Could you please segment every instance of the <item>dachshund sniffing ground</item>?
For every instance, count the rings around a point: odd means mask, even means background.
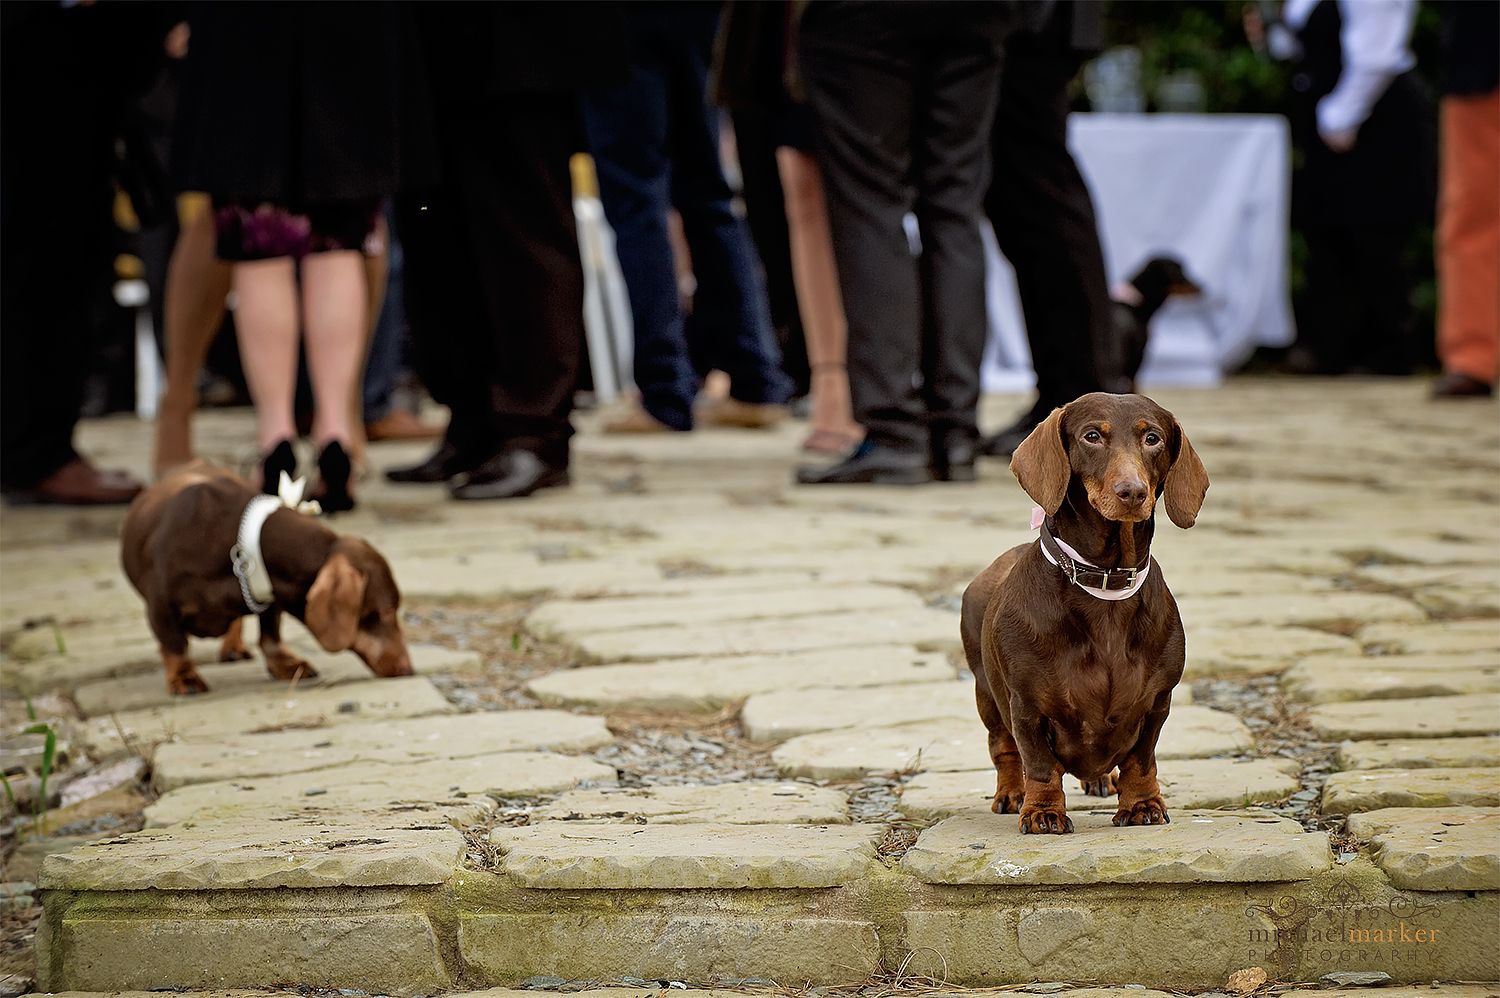
[[[1087,792],[1101,796],[1119,790],[1115,825],[1159,824],[1170,821],[1156,777],[1155,748],[1184,664],[1184,635],[1177,607],[1150,552],[1158,498],[1175,524],[1186,529],[1194,524],[1209,485],[1202,463],[1172,414],[1144,396],[1094,393],[1055,410],[1016,450],[1010,468],[1044,515],[1039,540],[1006,551],[968,586],[963,599],[962,638],[998,779],[992,811],[1018,814],[1021,832],[1064,833],[1073,829],[1064,804],[1063,773],[1078,777]]]

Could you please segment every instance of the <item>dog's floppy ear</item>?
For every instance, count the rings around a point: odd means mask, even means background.
[[[1065,498],[1071,476],[1071,468],[1062,437],[1062,423],[1066,410],[1066,406],[1056,409],[1038,426],[1032,431],[1014,452],[1010,467],[1024,490],[1049,516],[1055,514]]]
[[[323,565],[308,593],[304,622],[324,650],[331,652],[346,650],[351,647],[355,639],[367,581],[345,554],[335,551]]]
[[[1185,433],[1178,425],[1174,430],[1175,444],[1175,456],[1164,480],[1163,496],[1167,513],[1174,524],[1185,529],[1193,526],[1203,503],[1209,483],[1205,468]]]

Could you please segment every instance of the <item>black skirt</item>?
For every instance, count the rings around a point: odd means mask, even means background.
[[[403,107],[411,98],[403,92],[403,37],[394,3],[199,3],[189,13],[191,36],[173,145],[173,176],[181,189],[202,191],[248,203],[271,201],[295,206],[376,198],[395,192],[402,183]]]

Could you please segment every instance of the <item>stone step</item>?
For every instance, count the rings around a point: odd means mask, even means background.
[[[1339,747],[1337,760],[1340,767],[1347,770],[1359,769],[1500,767],[1500,736],[1473,736],[1475,737],[1397,739],[1362,741],[1345,741]]]
[[[694,623],[583,635],[575,642],[582,655],[601,662],[626,661],[648,661],[657,659],[778,654],[884,643],[913,645],[924,650],[955,650],[959,644],[958,614],[920,607],[890,611],[845,613],[704,625]]]
[[[1174,998],[1174,993],[1134,985],[1114,986],[1076,986],[1046,982],[1018,992],[1024,994],[1058,995],[1062,998]],[[567,991],[577,998],[651,998],[661,990],[651,981],[648,986],[623,986]],[[1277,992],[1278,998],[1372,998],[1369,987],[1294,989]],[[286,998],[288,991],[242,989],[238,990],[181,990],[174,993],[181,998]],[[516,990],[505,988],[491,988],[483,991],[449,991],[445,998],[536,998],[537,990]],[[1443,998],[1495,998],[1495,987],[1483,985],[1443,984],[1441,991]],[[53,994],[52,998],[160,998],[160,991],[127,991],[105,992],[70,991]],[[673,998],[741,998],[747,991],[721,988],[671,988]],[[1380,998],[1434,998],[1438,991],[1431,984],[1413,987],[1385,986],[1375,993]],[[766,986],[767,978],[752,975],[747,977],[721,977],[727,987],[753,988]],[[964,998],[974,992],[962,989],[923,991],[928,998]]]
[[[1368,649],[1374,649],[1391,654],[1494,652],[1500,650],[1500,619],[1447,621],[1422,624],[1386,623],[1372,623],[1362,628],[1357,635],[1359,642]]]
[[[1187,810],[1176,813],[1171,824],[1147,827],[1114,827],[1106,813],[1080,813],[1073,817],[1075,831],[1067,835],[1022,834],[1013,815],[960,815],[948,818],[921,833],[902,861],[903,869],[925,883],[949,885],[1012,885],[1027,884],[1284,882],[1306,880],[1330,868],[1331,858],[1326,833],[1306,833],[1297,822],[1267,813],[1252,815]]]
[[[1500,731],[1500,694],[1473,694],[1458,696],[1379,700],[1325,704],[1311,708],[1307,715],[1308,722],[1324,739],[1387,739],[1490,735]]]
[[[841,729],[799,736],[780,744],[771,755],[783,776],[828,780],[856,779],[872,773],[974,771],[990,765],[985,731],[976,713],[972,719],[959,718],[881,727]],[[1248,728],[1234,715],[1204,707],[1190,705],[1174,709],[1164,727],[1157,751],[1158,759],[1195,758],[1235,754],[1249,750],[1254,742]]]
[[[163,676],[157,672],[86,683],[72,691],[72,698],[85,717],[103,716],[110,713],[187,702],[167,691]],[[193,704],[211,703],[244,692],[290,693],[290,683],[270,678],[256,648],[251,644],[253,659],[241,662],[200,664],[198,670],[211,692],[191,697]],[[353,652],[329,653],[298,647],[298,652],[319,672],[317,678],[298,680],[295,689],[319,689],[374,679],[368,667]],[[409,649],[413,670],[418,676],[478,668],[481,660],[476,653],[454,650],[432,645],[414,644]]]
[[[552,601],[540,606],[525,618],[527,629],[544,638],[574,639],[585,634],[650,627],[675,626],[688,620],[695,624],[844,613],[922,608],[921,598],[911,591],[888,586],[856,585],[848,586],[809,586],[757,593],[752,599],[741,593],[653,597],[604,598],[588,600]]]
[[[1394,819],[1371,837],[1370,844],[1376,851],[1376,862],[1397,888],[1422,891],[1500,891],[1500,814],[1465,814],[1451,816],[1421,815]]]
[[[226,736],[367,722],[454,712],[454,708],[425,677],[415,676],[364,681],[317,689],[286,688],[234,694],[202,702],[182,697],[166,705],[93,718],[79,727],[80,741],[90,754],[100,758],[125,752],[149,756],[155,747],[167,742],[218,741]]]
[[[1295,700],[1313,703],[1328,703],[1364,700],[1406,699],[1500,692],[1500,664],[1473,669],[1389,668],[1381,656],[1351,662],[1329,662],[1306,660],[1288,670],[1281,678],[1283,689]]]
[[[552,710],[519,710],[395,719],[312,729],[299,728],[261,734],[227,735],[214,740],[212,746],[197,742],[178,742],[158,747],[154,760],[154,785],[162,792],[191,784],[231,779],[244,780],[328,769],[361,761],[406,764],[531,749],[582,751],[614,741],[602,719]]]
[[[969,675],[946,681],[852,689],[808,688],[759,693],[746,700],[740,717],[748,738],[763,742],[778,742],[815,732],[854,727],[881,727],[922,721],[977,718],[974,682]],[[1174,707],[1191,703],[1191,688],[1179,685],[1173,692]]]
[[[1162,760],[1158,766],[1158,778],[1168,809],[1236,807],[1282,800],[1299,789],[1298,765],[1290,760],[1253,760],[1197,759],[1193,760]],[[962,813],[988,811],[995,791],[996,774],[992,767],[984,770],[957,772],[926,772],[905,783],[898,806],[902,813],[914,819],[931,820]],[[1114,799],[1084,796],[1074,778],[1064,777],[1068,810],[1115,809]]]
[[[840,791],[794,782],[747,782],[730,784],[609,788],[568,791],[532,814],[532,821],[567,821],[577,823],[618,822],[636,824],[847,824],[848,797]]]
[[[1322,805],[1325,815],[1342,815],[1391,807],[1500,806],[1500,768],[1428,768],[1424,769],[1361,770],[1332,774],[1325,785]]]
[[[1208,676],[1246,676],[1280,673],[1297,661],[1306,657],[1357,654],[1360,646],[1353,639],[1336,634],[1304,627],[1257,625],[1253,626],[1194,626],[1186,632],[1187,656],[1184,675],[1186,679]]]
[[[675,712],[711,712],[757,693],[827,686],[848,688],[918,682],[954,675],[945,655],[899,645],[866,645],[783,655],[763,655],[714,659],[682,659],[636,664],[603,665],[557,671],[529,681],[527,690],[546,704],[605,711],[640,710]]]
[[[344,813],[361,810],[399,808],[413,803],[439,809],[454,823],[471,824],[493,808],[489,798],[527,797],[567,790],[580,784],[611,785],[616,781],[615,769],[586,759],[541,752],[495,752],[472,756],[419,762],[360,762],[286,775],[197,783],[168,792],[145,809],[147,827],[172,825],[191,820],[236,820],[240,816],[268,816],[286,813]]]
[[[1246,596],[1192,596],[1178,598],[1181,617],[1190,635],[1196,627],[1260,624],[1301,625],[1352,622],[1369,623],[1400,621],[1422,622],[1427,619],[1426,613],[1417,605],[1405,599],[1383,594],[1332,591],[1320,593],[1280,593]]]
[[[1394,807],[1350,814],[1347,819],[1347,831],[1357,839],[1367,840],[1385,832],[1402,823],[1419,820],[1453,821],[1488,815],[1500,815],[1500,806],[1454,806],[1450,807]]]
[[[490,842],[502,852],[501,870],[524,887],[565,890],[667,888],[821,888],[841,885],[866,875],[875,857],[874,849],[885,833],[882,825],[744,825],[722,824],[574,825],[564,822],[546,822],[528,827],[494,829]]]

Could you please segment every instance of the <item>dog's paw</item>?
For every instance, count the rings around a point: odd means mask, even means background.
[[[253,657],[251,651],[242,644],[235,646],[226,642],[219,650],[218,661],[223,662],[245,661]]]
[[[1079,779],[1080,786],[1084,794],[1097,797],[1104,797],[1113,796],[1118,792],[1113,773],[1105,773],[1100,779],[1090,781],[1090,780]]]
[[[1009,792],[998,791],[992,800],[991,809],[995,814],[1018,813],[1024,804],[1024,794],[1020,791]]]
[[[196,670],[190,667],[167,678],[168,691],[175,696],[197,695],[209,692],[209,687]]]
[[[1053,834],[1071,833],[1074,825],[1061,804],[1054,807],[1022,807],[1020,811],[1019,824],[1020,831],[1024,834],[1036,833]]]
[[[266,662],[267,669],[272,678],[287,682],[307,680],[317,678],[318,674],[311,664],[297,656],[289,654],[281,654],[267,657]]]
[[[1138,825],[1154,825],[1170,823],[1170,818],[1164,803],[1160,796],[1152,796],[1138,800],[1128,806],[1122,805],[1111,821],[1115,826]]]

